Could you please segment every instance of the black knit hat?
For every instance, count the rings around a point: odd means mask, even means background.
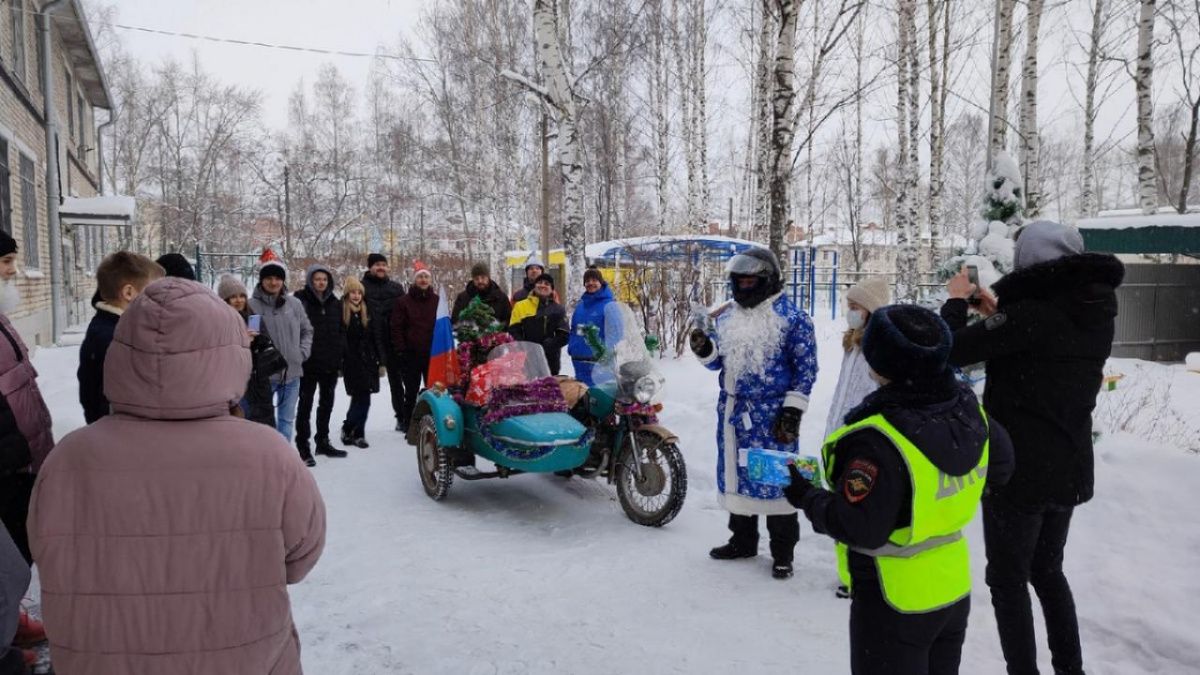
[[[488,264],[484,262],[476,262],[472,267],[470,272],[472,277],[486,276],[490,278],[490,268]]]
[[[263,264],[259,272],[259,277],[260,281],[269,277],[274,277],[286,281],[287,273],[285,266],[281,263],[275,260],[271,260]]]
[[[594,267],[590,267],[584,272],[583,279],[585,283],[589,280],[593,279],[603,284],[604,280],[600,270]]]
[[[6,232],[0,229],[0,257],[15,253],[16,253],[18,249],[16,240]]]
[[[555,285],[554,277],[549,274],[545,273],[538,276],[534,281],[535,285],[538,283],[545,282],[549,284],[552,289]]]
[[[194,270],[192,266],[182,254],[178,253],[168,253],[159,257],[156,261],[166,272],[166,276],[171,277],[181,278],[194,281],[195,277]]]
[[[387,264],[388,262],[387,257],[380,253],[370,253],[367,258],[367,264],[368,268],[372,267],[377,263],[382,263]]]
[[[863,336],[862,351],[868,364],[877,374],[894,382],[908,382],[936,377],[945,373],[952,344],[952,334],[946,323],[930,310],[914,305],[890,305],[872,312]]]

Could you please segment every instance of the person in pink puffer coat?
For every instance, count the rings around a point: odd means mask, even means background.
[[[316,484],[289,444],[274,429],[229,415],[242,396],[250,371],[249,339],[241,318],[203,285],[172,277],[151,283],[121,317],[105,362],[105,392],[114,414],[63,438],[42,467],[34,491],[29,520],[30,539],[41,582],[43,615],[58,675],[178,674],[289,675],[301,673],[299,639],[292,620],[287,585],[301,581],[315,565],[325,545],[325,508]]]

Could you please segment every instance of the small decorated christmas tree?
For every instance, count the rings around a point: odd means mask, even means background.
[[[963,265],[972,265],[978,268],[982,285],[989,286],[1013,268],[1014,235],[1023,223],[1024,201],[1021,175],[1015,162],[1006,152],[999,152],[995,158],[989,175],[984,197],[985,205],[981,212],[982,220],[972,224],[969,229],[967,246],[938,267],[938,278],[944,281],[957,274]]]
[[[469,386],[471,370],[475,367],[486,363],[488,355],[493,348],[512,341],[511,335],[507,333],[502,323],[497,320],[493,309],[479,297],[475,297],[461,313],[454,327],[455,337],[458,342],[457,352],[459,360],[460,385],[464,390]]]

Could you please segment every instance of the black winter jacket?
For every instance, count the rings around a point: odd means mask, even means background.
[[[89,324],[84,340],[80,348],[80,361],[77,373],[79,385],[79,399],[83,409],[86,424],[91,424],[110,413],[110,404],[104,393],[104,363],[107,351],[112,341],[120,315],[98,307],[96,313]]]
[[[313,375],[335,373],[340,369],[345,337],[342,316],[342,303],[333,291],[333,275],[327,268],[315,266],[308,271],[308,281],[305,287],[294,294],[302,303],[313,330],[313,342],[309,358],[304,363],[304,375]],[[322,294],[318,294],[311,285],[313,273],[323,271],[330,277],[330,287]]]
[[[1013,471],[1013,447],[1007,431],[993,417],[984,422],[975,393],[948,374],[936,381],[907,385],[893,383],[876,390],[846,416],[849,424],[880,413],[944,473],[954,476],[966,475],[978,465],[986,441],[990,441],[987,480],[988,490],[1007,482]],[[872,549],[884,545],[893,531],[911,524],[912,484],[904,459],[889,439],[874,429],[863,429],[841,437],[834,449],[834,492],[814,488],[804,495],[801,506],[815,529],[853,547]],[[871,557],[851,551],[849,558],[851,574],[856,583],[878,577],[875,562]],[[845,477],[855,467],[860,481],[874,473],[862,494],[863,483],[848,489]]]
[[[1117,309],[1115,289],[1123,282],[1124,265],[1112,255],[1087,253],[1063,257],[1014,271],[992,286],[998,297],[998,312],[989,319],[967,326],[967,302],[952,299],[943,306],[942,315],[955,333],[951,360],[956,366],[986,361],[985,407],[991,415],[1005,425],[1012,437],[1016,453],[1016,472],[1001,494],[1017,505],[1035,507],[1050,503],[1071,506],[1087,502],[1094,493],[1094,465],[1091,417],[1103,378],[1103,367],[1111,352]]]
[[[362,278],[369,318],[368,329],[376,344],[377,352],[384,358],[393,353],[390,330],[390,316],[397,299],[405,294],[404,285],[390,279],[378,280],[368,270]]]
[[[380,389],[379,367],[382,362],[377,350],[377,342],[371,337],[370,324],[375,322],[374,318],[369,318],[367,327],[363,327],[360,315],[352,313],[349,325],[346,329],[346,340],[342,368],[345,391],[351,396],[367,395],[377,393]]]
[[[474,298],[478,296],[491,307],[496,316],[496,320],[504,326],[508,326],[511,315],[511,304],[508,298],[494,280],[490,280],[487,288],[481,291],[474,285],[473,281],[468,282],[465,289],[456,297],[451,315],[451,322],[457,322],[460,314],[470,303]]]
[[[565,314],[565,307],[552,300],[537,299],[536,313],[532,316],[526,316],[519,322],[510,326],[508,331],[516,340],[533,342],[542,345],[552,374],[558,375],[561,369],[561,350],[566,346],[570,333]],[[531,301],[527,299],[521,303],[527,303]]]

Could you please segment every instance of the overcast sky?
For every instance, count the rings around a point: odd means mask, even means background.
[[[356,52],[374,52],[379,45],[387,45],[392,52],[398,35],[413,25],[422,0],[115,0],[117,23],[153,29],[287,45]],[[300,77],[315,74],[322,63],[334,62],[361,91],[366,82],[373,59],[308,53],[219,43],[119,29],[117,33],[130,53],[151,64],[169,55],[186,62],[194,50],[205,69],[225,81],[260,90],[265,94],[264,119],[271,127],[280,128],[287,124],[286,101]]]

